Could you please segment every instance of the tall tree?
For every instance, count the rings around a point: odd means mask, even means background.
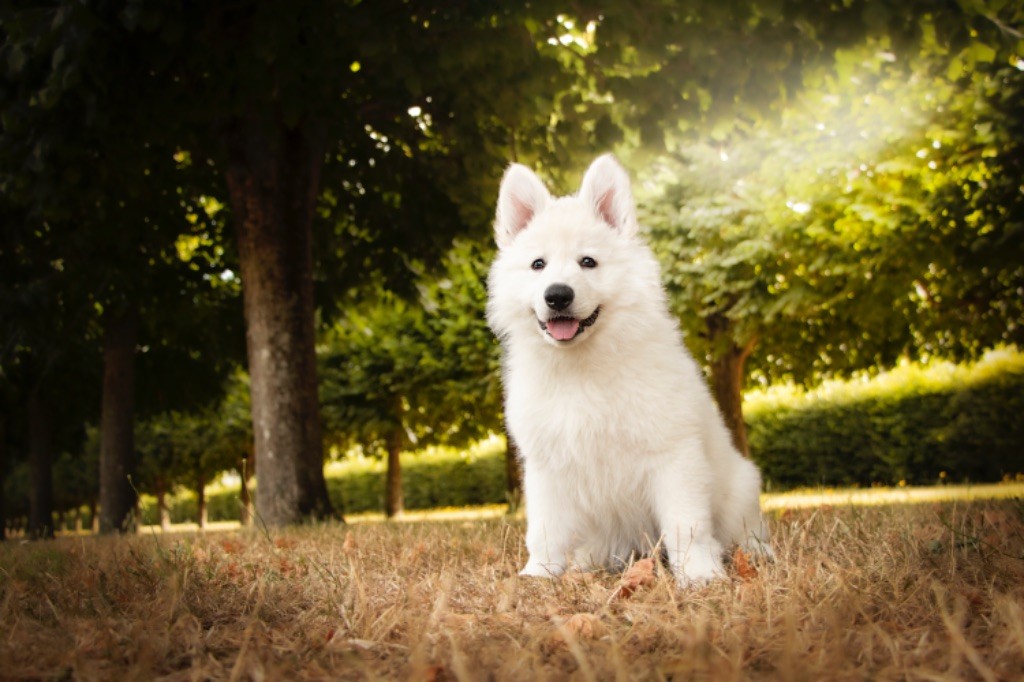
[[[382,453],[387,460],[383,508],[388,518],[400,514],[404,507],[400,454],[432,433],[414,416],[421,408],[420,399],[427,381],[436,378],[430,367],[432,358],[428,353],[429,338],[422,309],[392,295],[382,295],[369,304],[349,309],[327,337],[321,361],[323,367],[322,402],[331,440],[343,448],[359,445],[368,453]]]
[[[37,387],[30,395],[28,408],[29,420],[30,499],[28,533],[33,538],[52,538],[54,534],[53,514],[54,510],[53,474],[54,444],[51,413],[52,409],[49,396],[44,393],[42,387]]]
[[[5,199],[18,209],[19,219],[13,227],[22,242],[33,245],[23,259],[37,271],[18,283],[26,292],[38,281],[49,283],[64,307],[66,339],[91,338],[104,346],[104,393],[102,410],[101,495],[105,533],[120,530],[134,505],[129,476],[132,469],[137,349],[142,349],[149,370],[171,345],[191,346],[178,360],[178,381],[144,395],[143,409],[167,399],[183,377],[197,375],[192,366],[223,367],[215,356],[224,347],[196,342],[204,333],[198,324],[188,328],[175,318],[182,298],[194,307],[217,280],[217,270],[180,256],[179,237],[184,233],[216,232],[220,227],[210,218],[194,185],[208,182],[208,170],[181,153],[175,137],[154,124],[166,103],[159,98],[164,87],[134,61],[146,51],[120,28],[132,13],[118,3],[87,4],[66,2],[3,6],[4,45],[3,134],[0,143]],[[196,394],[194,381],[183,393]],[[88,328],[97,318],[101,332]],[[221,322],[230,329],[230,317]]]

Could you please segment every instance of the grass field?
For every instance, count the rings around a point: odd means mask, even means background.
[[[653,562],[639,562],[626,574],[573,574],[558,580],[523,579],[515,574],[525,560],[521,522],[502,519],[324,525],[269,534],[249,531],[114,538],[66,537],[54,541],[0,546],[0,678],[7,679],[481,679],[709,679],[880,680],[1019,679],[1024,666],[1024,501],[1008,499],[786,509],[769,513],[777,562],[754,566],[741,554],[731,563],[728,577],[703,588],[683,591]]]

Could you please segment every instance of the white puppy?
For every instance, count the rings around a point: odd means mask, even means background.
[[[759,555],[771,554],[759,507],[760,475],[755,465],[737,452],[695,362],[682,345],[677,323],[669,313],[656,260],[640,238],[628,176],[611,156],[602,156],[589,167],[577,196],[553,198],[536,175],[522,165],[510,165],[501,184],[495,228],[499,252],[489,275],[488,322],[503,344],[507,424],[522,456],[528,525],[526,543],[530,556],[522,575],[558,576],[572,564],[584,569],[621,566],[633,554],[660,545],[678,581],[684,585],[721,576],[723,551],[736,543]]]

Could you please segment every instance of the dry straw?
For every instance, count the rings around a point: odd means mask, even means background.
[[[571,574],[559,580],[522,579],[515,574],[525,557],[520,524],[501,521],[317,526],[270,535],[239,532],[121,538],[68,538],[33,544],[8,543],[0,549],[0,677],[8,679],[326,680],[353,679],[488,680],[578,679],[1017,680],[1024,669],[1024,503],[1009,501],[787,511],[772,518],[776,563],[760,566],[741,553],[733,556],[729,578],[699,589],[680,590],[655,562],[638,562],[626,574]]]

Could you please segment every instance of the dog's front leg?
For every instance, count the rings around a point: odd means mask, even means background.
[[[723,547],[714,536],[712,509],[712,473],[699,449],[699,442],[689,447],[695,448],[682,457],[675,454],[666,459],[666,466],[659,469],[650,482],[655,509],[659,522],[663,546],[670,566],[679,584],[684,587],[705,583],[724,574],[722,562]]]
[[[565,572],[570,554],[574,511],[571,504],[567,503],[565,492],[559,484],[559,476],[552,472],[541,472],[527,460],[524,467],[524,480],[527,522],[526,544],[529,555],[528,563],[519,573],[524,576],[557,577]]]

